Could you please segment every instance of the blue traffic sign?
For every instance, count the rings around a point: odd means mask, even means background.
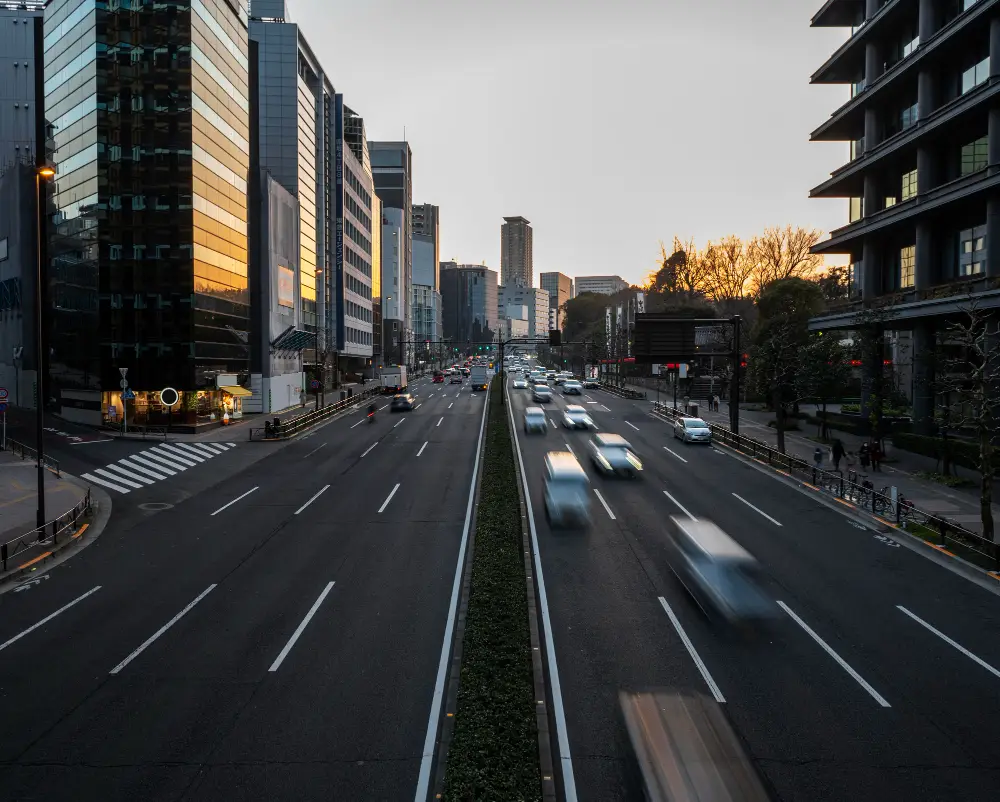
[[[5,412],[7,408],[7,403],[0,403],[0,412]]]
[[[126,388],[121,395],[124,400],[135,400],[135,394],[131,388]]]

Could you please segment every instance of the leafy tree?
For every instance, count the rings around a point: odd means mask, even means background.
[[[828,305],[849,299],[848,269],[844,266],[832,266],[823,274],[818,276],[816,280],[822,290],[824,298]]]
[[[828,425],[826,417],[828,400],[841,395],[851,379],[850,354],[836,333],[812,332],[809,336],[802,351],[797,382],[799,396],[803,398],[809,397],[817,399],[822,408],[820,436],[825,439],[829,436]]]

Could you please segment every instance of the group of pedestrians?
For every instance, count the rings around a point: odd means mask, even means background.
[[[869,465],[874,472],[881,472],[881,464],[884,458],[884,454],[878,440],[862,443],[856,455],[846,450],[841,440],[837,438],[833,442],[830,449],[830,455],[834,471],[840,471],[840,461],[846,461],[847,470],[853,470],[856,459],[863,471],[868,471]],[[814,451],[814,461],[817,468],[821,468],[824,460],[824,450],[818,445]]]

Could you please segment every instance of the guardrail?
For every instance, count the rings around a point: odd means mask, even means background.
[[[14,439],[8,437],[6,441],[8,448],[14,456],[20,456],[22,460],[26,459],[37,460],[37,450]],[[59,462],[47,455],[43,455],[43,465],[50,470],[57,476],[61,476]]]
[[[249,440],[275,441],[287,439],[325,419],[357,404],[361,401],[381,394],[381,387],[374,387],[351,396],[317,410],[309,412],[287,421],[278,420],[277,425],[271,421],[266,421],[263,427],[251,428],[249,432]]]
[[[1000,547],[982,536],[944,517],[918,509],[899,492],[894,499],[888,486],[876,491],[868,477],[854,472],[826,471],[800,458],[785,454],[766,444],[746,436],[735,434],[727,427],[717,424],[708,424],[714,439],[731,448],[805,482],[834,497],[843,500],[907,530],[925,530],[939,537],[942,545],[951,544],[978,557],[979,563],[992,563],[994,570],[1000,570]],[[664,403],[654,403],[654,411],[671,420],[692,417]]]
[[[58,543],[60,535],[77,527],[80,518],[90,512],[92,503],[90,490],[88,490],[86,496],[73,508],[43,526],[31,530],[14,539],[0,545],[0,561],[2,561],[2,570],[6,571],[8,560],[33,547],[42,544],[54,544]]]
[[[603,382],[599,383],[601,389],[614,395],[631,400],[644,400],[648,397],[645,392],[636,391]]]

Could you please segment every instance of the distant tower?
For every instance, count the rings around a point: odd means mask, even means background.
[[[505,217],[501,230],[501,284],[506,286],[518,284],[528,287],[533,286],[533,231],[528,220],[522,217]]]

